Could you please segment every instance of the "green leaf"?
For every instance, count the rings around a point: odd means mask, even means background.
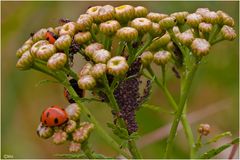
[[[170,114],[174,114],[174,112],[172,112],[166,109],[164,109],[160,106],[158,106],[150,104],[145,103],[143,104],[142,104],[141,108],[144,108],[149,109],[155,111],[162,112]]]
[[[127,148],[128,148],[128,142],[129,141],[126,140],[122,141],[122,142],[120,146],[122,149]]]
[[[223,145],[218,148],[210,150],[210,151],[204,153],[204,154],[199,157],[202,159],[208,159],[212,158],[221,152],[229,147],[234,144],[239,143],[239,137],[235,139],[229,143]]]
[[[132,133],[129,137],[129,140],[136,140],[140,138],[140,136],[138,132],[136,132]]]
[[[109,123],[107,123],[107,126],[112,129],[113,133],[119,137],[119,138],[127,140],[129,139],[128,131],[124,128],[122,128],[113,124]]]
[[[207,142],[204,144],[209,144],[215,142],[216,142],[220,139],[227,136],[232,136],[231,132],[227,131],[229,132],[220,133],[222,134],[217,135],[211,139]]]
[[[101,154],[95,153],[93,153],[94,158],[99,159],[110,159],[110,158],[105,156]]]
[[[40,81],[34,86],[38,87],[45,84],[50,83],[60,83],[58,81],[52,80],[44,79]]]
[[[64,158],[78,159],[83,159],[88,157],[84,156],[86,155],[82,153],[78,153],[74,154],[56,154],[53,156]]]

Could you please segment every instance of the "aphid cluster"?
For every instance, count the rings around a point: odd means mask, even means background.
[[[181,70],[184,65],[184,56],[182,50],[189,51],[193,57],[202,57],[208,55],[211,45],[223,40],[233,40],[236,36],[234,29],[234,19],[222,11],[213,12],[206,8],[198,8],[195,13],[181,12],[177,12],[169,15],[161,13],[150,12],[144,7],[140,6],[134,7],[130,5],[124,5],[116,7],[109,5],[91,7],[75,21],[65,19],[61,19],[62,26],[42,28],[30,37],[16,53],[18,60],[16,66],[18,69],[25,70],[32,68],[45,72],[49,70],[49,74],[65,73],[68,78],[70,84],[81,99],[84,95],[85,91],[89,90],[93,95],[98,97],[105,103],[113,104],[108,94],[112,94],[117,102],[120,112],[120,114],[113,110],[114,115],[119,115],[118,118],[123,118],[127,127],[129,134],[137,131],[137,124],[135,118],[136,111],[149,95],[151,86],[150,80],[148,80],[142,96],[139,92],[141,82],[142,70],[148,69],[153,62],[157,65],[164,67],[172,63],[172,70],[178,78],[181,78]],[[88,134],[93,127],[91,123],[79,123],[78,111],[74,115],[75,118],[71,118],[72,105],[76,106],[75,101],[66,88],[63,93],[71,105],[64,110],[59,109],[55,107],[44,111],[38,130],[38,134],[42,137],[47,138],[53,135],[54,143],[60,143],[70,139],[72,145],[71,150],[82,142],[82,138],[77,137],[81,134]],[[80,70],[76,73],[72,71],[74,55],[82,56],[86,62]],[[75,106],[73,110],[78,110]],[[55,113],[55,110],[60,111]]]
[[[76,152],[80,151],[81,147],[81,143],[82,143],[87,140],[94,127],[95,126],[91,123],[87,122],[80,122],[80,113],[81,113],[80,109],[76,103],[73,103],[64,109],[57,106],[53,106],[44,110],[42,113],[40,120],[41,121],[37,129],[37,134],[42,138],[46,139],[52,137],[54,145],[55,144],[61,144],[67,141],[71,142],[70,143],[69,150],[71,152]]]

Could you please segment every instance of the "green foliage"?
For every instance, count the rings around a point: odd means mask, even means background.
[[[217,155],[221,152],[234,144],[240,143],[239,142],[239,137],[235,139],[229,143],[223,145],[218,148],[215,148],[210,150],[206,152],[202,155],[199,157],[202,159],[208,159],[212,158]]]
[[[228,132],[225,132],[215,136],[206,143],[204,144],[210,144],[216,142],[220,139],[227,136],[232,136],[231,132],[227,131]]]

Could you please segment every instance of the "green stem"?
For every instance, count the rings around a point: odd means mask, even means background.
[[[149,33],[147,36],[147,40],[141,48],[137,51],[135,55],[135,59],[139,57],[137,56],[140,56],[151,43],[153,38]]]
[[[74,89],[68,84],[64,84],[66,88],[69,92],[71,96],[74,100],[79,106],[82,110],[83,113],[87,118],[90,122],[94,123],[96,129],[101,137],[110,145],[117,151],[121,154],[127,158],[130,158],[130,156],[126,153],[123,151],[121,149],[118,143],[113,140],[108,134],[100,125],[95,118],[90,112],[83,104],[82,106],[81,100],[78,96]]]
[[[163,86],[166,86],[166,70],[165,65],[161,65],[162,73],[162,80]]]
[[[167,142],[166,150],[165,151],[164,158],[167,158],[169,153],[169,151],[172,147],[175,136],[176,136],[177,128],[183,113],[185,104],[189,94],[190,89],[194,75],[197,69],[198,64],[193,64],[193,68],[189,71],[186,71],[186,76],[181,85],[181,93],[179,107],[176,115],[173,122],[170,132]]]
[[[97,38],[95,33],[92,27],[91,26],[90,32],[92,36],[92,39],[96,42],[97,42]]]
[[[116,56],[122,55],[121,54],[125,45],[125,42],[124,41],[120,41],[117,48],[116,52]]]
[[[142,159],[142,156],[139,151],[136,145],[136,142],[134,140],[130,140],[129,142],[128,140],[129,150],[133,156],[134,159]]]
[[[120,112],[120,110],[115,98],[113,94],[113,92],[109,86],[108,81],[106,75],[104,75],[103,80],[103,81],[105,88],[107,96],[109,100],[112,105],[112,107],[116,112]],[[138,150],[134,140],[130,140],[132,141],[128,141],[129,150],[131,153],[134,159],[141,159],[142,157],[139,151]],[[120,127],[125,128],[127,128],[125,123],[123,119],[121,118],[119,118],[118,121],[120,125]]]
[[[167,30],[172,40],[178,47],[182,53],[185,53],[185,51],[184,47],[180,44],[175,35],[172,29],[169,29]]]
[[[85,154],[87,158],[92,159],[94,159],[95,158],[93,154],[93,152],[90,147],[87,140],[82,143],[81,144],[81,148],[84,153]]]
[[[79,78],[77,74],[71,69],[70,68],[68,69],[64,67],[62,70],[67,74],[69,75],[76,80],[80,79]]]
[[[182,116],[181,120],[186,136],[187,137],[191,152],[190,152],[191,154],[191,158],[193,154],[194,156],[193,148],[194,150],[194,139],[192,131],[189,123],[188,122],[185,112],[185,111],[184,109],[184,114]],[[157,77],[155,79],[155,83],[162,89],[165,96],[167,97],[168,101],[170,104],[174,109],[176,111],[178,110],[178,106],[171,94],[167,88],[167,86],[166,85],[162,85],[160,81],[159,81]],[[153,76],[155,75],[152,69],[150,68],[152,67],[148,67],[148,70],[152,77]],[[186,109],[186,106],[185,107]]]
[[[216,35],[218,34],[221,29],[221,26],[217,24],[216,23],[213,27],[213,31],[210,33],[209,38],[208,40],[210,44],[211,44],[213,40],[214,40]]]

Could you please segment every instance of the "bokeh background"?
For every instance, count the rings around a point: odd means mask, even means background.
[[[64,107],[68,104],[63,95],[63,87],[56,84],[49,84],[37,86],[39,81],[50,78],[43,74],[32,70],[23,72],[19,71],[15,68],[16,61],[15,52],[23,43],[28,38],[30,33],[34,32],[43,27],[57,26],[59,18],[68,18],[72,20],[76,20],[80,14],[84,13],[89,6],[109,4],[116,6],[123,4],[142,5],[146,7],[151,11],[169,14],[178,11],[185,11],[193,12],[200,7],[207,7],[213,11],[221,10],[225,11],[235,19],[236,24],[235,28],[238,36],[239,24],[239,2],[192,2],[188,1],[174,2],[97,2],[87,1],[89,2],[1,2],[1,137],[1,151],[2,155],[11,155],[15,158],[54,158],[53,154],[58,153],[67,153],[68,149],[67,144],[57,146],[51,143],[51,140],[44,140],[38,137],[36,133],[40,115],[43,109],[50,105],[57,104]],[[211,53],[198,71],[194,81],[191,93],[188,112],[192,113],[189,118],[192,123],[192,128],[196,137],[196,128],[201,123],[209,123],[212,128],[210,137],[225,131],[231,131],[234,136],[226,138],[215,144],[205,147],[203,151],[218,146],[231,140],[231,138],[238,136],[239,131],[238,116],[239,118],[238,105],[239,76],[238,67],[239,62],[238,49],[239,47],[238,38],[231,42],[225,41],[212,47]],[[154,137],[152,136],[140,139],[138,143],[145,158],[159,158],[162,154],[166,141],[164,135],[168,135],[167,125],[172,121],[172,116],[158,110],[151,110],[143,107],[137,114],[140,135],[145,135],[158,129]],[[92,112],[107,130],[106,123],[111,121],[110,110],[106,106],[96,103],[86,104]],[[182,130],[180,130],[177,136],[172,154],[172,158],[186,158],[188,151],[187,141]],[[110,156],[117,154],[95,133],[91,137],[91,142],[95,151]],[[171,109],[160,91],[154,84],[152,96],[148,103],[150,104],[157,105],[169,110]],[[169,76],[169,87],[174,96],[177,98],[179,88],[178,81],[169,68],[168,74]],[[218,156],[218,158],[227,158],[231,149],[230,148]],[[156,66],[155,70],[160,70]],[[79,61],[75,63],[83,63]]]

